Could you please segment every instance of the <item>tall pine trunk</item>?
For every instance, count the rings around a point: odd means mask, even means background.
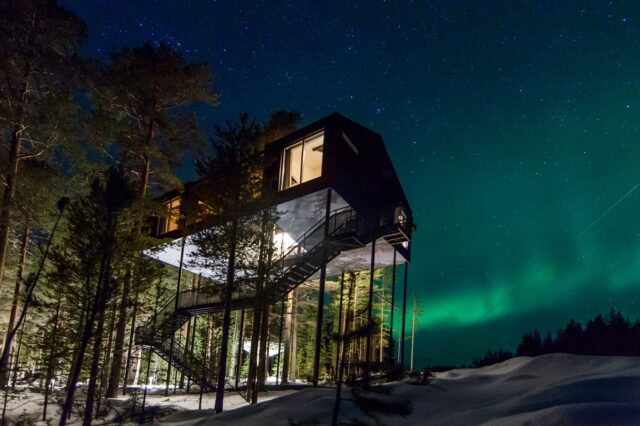
[[[111,311],[108,328],[109,332],[106,348],[104,350],[104,356],[101,368],[100,369],[100,379],[98,387],[96,413],[95,415],[97,420],[101,408],[102,394],[107,386],[107,381],[105,378],[111,357],[112,353],[114,352],[112,344],[113,340],[114,325],[116,318],[116,306],[114,305]]]
[[[116,397],[122,369],[122,360],[127,321],[127,312],[128,302],[131,297],[131,282],[133,275],[133,264],[129,264],[123,284],[122,302],[117,327],[115,343],[116,352],[114,356],[109,375],[109,383],[106,395],[108,397]],[[143,163],[141,173],[141,179],[139,191],[140,201],[144,202],[146,198],[151,170],[151,159],[146,155],[142,156]],[[151,147],[155,133],[155,121],[151,119],[146,138],[146,145]],[[136,234],[141,235],[144,218],[144,214],[142,211],[136,225],[135,230]],[[126,381],[128,374],[128,370],[125,374],[125,383],[123,387],[123,393],[126,393]],[[126,364],[129,365],[129,359],[131,352],[129,348]],[[136,300],[138,297],[138,290],[136,287]],[[130,337],[130,344],[132,340]],[[135,263],[135,257],[133,261]]]
[[[60,313],[61,299],[61,294],[59,294],[56,306],[56,311],[54,319],[54,324],[49,351],[49,356],[47,360],[47,366],[45,380],[45,385],[44,402],[42,420],[44,423],[46,420],[48,400],[54,368],[55,358],[55,344],[57,340],[58,326]]]
[[[6,255],[8,247],[8,240],[10,229],[10,216],[13,205],[17,179],[20,156],[22,134],[24,130],[25,112],[25,106],[27,102],[27,97],[30,87],[28,80],[30,73],[30,66],[27,65],[21,96],[21,102],[18,107],[18,119],[13,128],[11,138],[8,159],[8,166],[6,174],[4,178],[5,182],[5,186],[0,208],[0,290],[2,285],[5,268]]]
[[[109,377],[108,386],[104,397],[111,398],[116,398],[120,380],[122,361],[124,350],[124,341],[126,329],[127,319],[128,297],[130,292],[131,274],[129,270],[124,277],[122,297],[120,305],[118,322],[116,328],[115,344],[113,357]]]
[[[67,384],[67,393],[63,407],[59,423],[59,426],[63,426],[66,425],[67,420],[71,413],[76,386],[82,367],[83,359],[91,337],[95,320],[96,312],[95,310],[89,313],[71,368]]]
[[[13,298],[8,327],[8,332],[14,328],[20,299],[20,295],[23,281],[23,276],[26,259],[28,245],[28,241],[30,229],[29,220],[25,218],[25,222],[23,227],[20,245],[20,254],[15,285]]]
[[[270,306],[266,304],[263,308],[261,323],[259,357],[257,387],[258,390],[263,390],[266,381],[268,366],[268,349],[269,327],[269,322]]]
[[[346,358],[345,353],[349,352],[349,344],[352,338],[352,337],[348,335],[350,309],[349,308],[352,298],[354,283],[351,279],[348,293],[346,307],[346,317],[344,322],[344,326],[340,324],[338,347],[339,368],[338,368],[336,385],[336,397],[332,419],[332,426],[337,425],[341,402],[341,397],[342,385],[344,377],[345,365]],[[343,290],[341,286],[341,291]]]
[[[231,305],[234,286],[235,274],[236,248],[238,224],[238,218],[233,220],[232,224],[227,273],[226,285],[224,289],[224,306],[221,342],[218,367],[218,372],[214,410],[216,414],[223,411],[223,406],[226,377],[226,368],[231,320]]]
[[[98,317],[96,331],[94,335],[94,343],[90,368],[89,379],[87,390],[83,420],[83,426],[90,426],[93,415],[93,410],[95,399],[98,374],[102,349],[102,339],[103,335],[105,318],[104,309],[102,309]]]
[[[130,329],[129,339],[126,360],[123,382],[123,389],[122,391],[123,395],[127,395],[127,388],[130,371],[133,346],[134,341],[135,327],[136,320],[139,302],[139,297],[138,290],[136,287],[135,292],[135,299],[134,303]],[[134,384],[137,385],[137,377]],[[136,378],[138,375],[136,369]]]
[[[252,403],[257,400],[257,395],[255,395],[255,386],[257,370],[257,357],[260,332],[260,327],[261,311],[259,306],[256,306],[253,311],[252,329],[249,358],[247,381],[247,400]]]
[[[20,249],[20,255],[15,286],[14,291],[12,305],[8,324],[6,340],[14,327],[20,300],[21,289],[23,284],[23,275],[27,252],[29,233],[29,220],[25,219],[21,238]],[[0,383],[0,387],[6,386],[9,378],[9,374],[7,374],[2,378],[2,383]],[[17,365],[17,360],[14,364],[15,369]],[[13,346],[10,350],[13,351]]]
[[[82,367],[84,356],[90,340],[94,331],[94,326],[97,316],[99,319],[98,329],[104,319],[104,312],[106,308],[108,292],[107,286],[109,285],[111,260],[111,252],[115,238],[115,233],[116,223],[115,218],[110,216],[107,221],[108,224],[107,229],[108,237],[103,249],[95,292],[91,306],[87,313],[86,321],[76,355],[71,367],[67,385],[67,394],[62,409],[59,426],[64,426],[70,416],[71,412],[77,383]],[[96,344],[97,342],[97,333],[96,331]]]
[[[190,317],[187,323],[186,336],[185,340],[184,349],[185,357],[186,355],[187,357],[190,352],[190,338],[191,324],[191,320]],[[183,368],[180,372],[179,387],[179,389],[184,389],[185,381],[185,376]]]
[[[286,385],[289,381],[289,369],[291,349],[291,335],[292,325],[293,303],[293,290],[287,294],[286,311],[285,318],[284,345],[284,349],[282,359],[282,370],[281,383]]]
[[[6,384],[8,381],[9,373],[8,369],[9,357],[13,340],[18,330],[24,322],[27,314],[28,308],[33,299],[33,293],[42,271],[54,236],[59,223],[65,209],[66,203],[61,199],[58,204],[59,209],[59,213],[47,241],[46,246],[36,273],[31,278],[28,282],[26,291],[25,300],[16,326],[8,331],[4,344],[3,350],[0,359],[0,384]]]
[[[261,332],[259,355],[260,359],[255,396],[255,401],[257,404],[257,398],[258,390],[263,390],[265,386],[268,367],[268,350],[269,328],[270,304],[265,304],[262,309]],[[271,233],[273,229],[273,225],[269,222],[267,213],[264,213],[261,231],[261,250],[263,254],[259,265],[262,270],[262,278],[263,283],[262,288],[265,293],[268,289],[269,271],[271,269],[272,251],[271,249],[273,238]]]

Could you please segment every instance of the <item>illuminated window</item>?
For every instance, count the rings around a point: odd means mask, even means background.
[[[167,216],[161,219],[159,229],[159,234],[163,234],[178,229],[180,213],[180,198],[175,198],[164,203],[167,210]]]
[[[320,133],[304,139],[285,149],[283,161],[283,169],[281,185],[281,189],[286,189],[311,180],[320,177],[322,173],[322,165],[324,134]]]

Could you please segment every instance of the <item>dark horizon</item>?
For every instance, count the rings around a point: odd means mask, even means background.
[[[467,363],[490,348],[514,349],[523,333],[534,329],[554,331],[572,318],[582,322],[615,306],[632,319],[640,317],[638,284],[640,276],[636,253],[640,247],[640,228],[635,217],[640,208],[638,160],[640,65],[633,48],[639,44],[640,8],[631,2],[607,3],[586,6],[574,1],[558,4],[500,1],[471,5],[466,2],[434,2],[429,5],[376,3],[331,6],[313,3],[274,6],[249,2],[109,2],[66,0],[62,3],[81,17],[90,28],[84,54],[105,60],[110,50],[150,42],[167,42],[192,61],[210,61],[216,76],[214,89],[222,96],[218,108],[196,110],[204,130],[210,133],[213,125],[246,111],[262,120],[280,107],[302,112],[305,125],[336,110],[382,135],[417,221],[409,283],[423,302],[416,352],[417,364]],[[195,178],[188,158],[179,174],[185,181]]]

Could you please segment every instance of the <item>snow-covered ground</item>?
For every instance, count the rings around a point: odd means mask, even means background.
[[[389,384],[381,387],[385,391],[366,394],[368,402],[357,404],[349,390],[343,392],[343,403],[339,421],[344,424],[409,425],[526,425],[640,425],[640,358],[628,357],[602,357],[559,354],[550,354],[533,358],[523,357],[515,358],[493,366],[476,369],[460,369],[438,374],[424,386],[413,385],[406,382]],[[321,425],[330,424],[335,393],[335,389],[322,388],[304,390],[253,406],[248,406],[216,415],[208,413],[179,412],[161,419],[159,425],[193,426],[198,425],[274,425],[306,424]],[[410,414],[389,413],[389,411],[403,412],[406,405],[410,406]]]
[[[403,425],[564,425],[640,425],[640,357],[605,357],[552,354],[533,358],[518,357],[493,366],[476,369],[462,369],[439,373],[425,385],[413,385],[407,381],[380,386],[376,391],[360,395],[357,402],[350,390],[344,389],[339,424]],[[335,388],[324,388],[267,392],[260,395],[261,404],[249,407],[239,394],[229,393],[225,399],[225,412],[219,415],[212,414],[213,394],[204,395],[202,411],[198,411],[198,394],[180,394],[164,397],[159,386],[147,398],[147,407],[163,408],[155,413],[173,413],[162,417],[156,424],[160,426],[231,425],[330,425],[335,398]],[[16,398],[10,400],[7,409],[8,424],[15,424],[21,415],[35,419],[42,410],[42,396],[24,389]],[[124,410],[126,399],[111,400],[114,409],[107,418],[95,424],[114,424],[118,411]],[[54,423],[59,407],[54,404],[49,409],[49,423]],[[78,424],[80,420],[74,417],[71,424]]]

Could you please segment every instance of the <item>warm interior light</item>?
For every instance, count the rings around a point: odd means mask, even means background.
[[[282,231],[274,233],[273,241],[275,248],[276,255],[279,256],[288,251],[295,243],[295,240],[286,232]]]
[[[178,229],[179,224],[180,210],[180,198],[178,197],[163,203],[167,210],[167,215],[160,220],[158,232],[159,235]]]
[[[322,172],[324,133],[319,133],[296,143],[286,148],[284,154],[283,163],[283,174],[281,184],[282,189],[286,189],[308,181],[320,177]]]

